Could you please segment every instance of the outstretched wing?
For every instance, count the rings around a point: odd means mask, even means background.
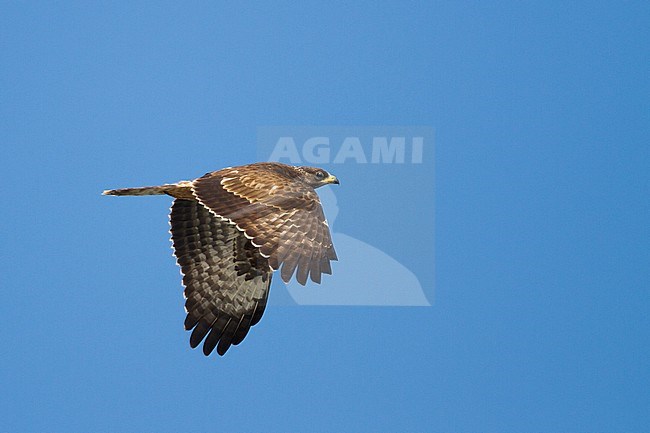
[[[271,278],[271,270],[267,260],[233,224],[214,215],[199,202],[193,200],[175,199],[171,208],[170,223],[174,253],[181,268],[185,288],[186,310],[185,330],[192,330],[190,346],[196,348],[204,338],[203,351],[207,357],[216,347],[218,355],[223,355],[231,345],[240,344],[252,326],[259,322],[266,306]]]
[[[214,213],[235,223],[260,249],[261,254],[267,258],[270,265],[275,271],[282,266],[281,277],[287,283],[296,271],[296,280],[304,286],[309,275],[315,283],[320,283],[322,273],[331,274],[330,260],[337,260],[330,233],[319,198],[314,189],[297,180],[294,168],[272,163],[259,163],[209,173],[193,182],[193,191],[198,200]]]

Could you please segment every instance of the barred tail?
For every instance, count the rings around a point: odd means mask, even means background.
[[[112,189],[103,191],[102,195],[129,196],[160,195],[166,194],[178,198],[186,198],[190,199],[193,197],[191,191],[191,182],[185,181],[174,184],[166,184],[158,186],[154,186],[131,188]]]
[[[153,186],[149,187],[127,188],[107,190],[103,191],[102,195],[107,195],[124,196],[129,195],[133,196],[152,195],[160,195],[165,194],[165,186]]]

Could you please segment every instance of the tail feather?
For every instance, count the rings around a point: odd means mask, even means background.
[[[162,195],[166,194],[176,198],[187,199],[194,199],[192,191],[192,182],[188,181],[183,181],[173,184],[166,184],[158,186],[152,186],[132,188],[126,188],[106,190],[101,194],[105,195],[126,196]]]
[[[164,185],[160,186],[154,186],[131,188],[126,188],[106,190],[101,194],[105,195],[126,196],[160,195],[166,194],[169,190],[169,185]]]

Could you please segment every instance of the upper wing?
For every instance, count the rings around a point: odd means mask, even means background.
[[[193,349],[205,338],[203,353],[208,356],[217,346],[217,352],[222,356],[232,344],[237,345],[242,341],[252,326],[259,322],[265,309],[271,280],[271,271],[268,262],[242,233],[232,224],[211,214],[203,205],[193,200],[175,199],[171,208],[170,223],[174,252],[181,269],[185,291],[187,316],[185,322],[185,330],[194,329],[190,338],[190,344]]]
[[[321,273],[331,274],[330,261],[337,259],[326,220],[317,194],[312,188],[291,179],[292,173],[282,166],[270,163],[262,163],[222,170],[207,174],[193,182],[193,191],[197,198],[215,214],[233,221],[260,250],[261,254],[268,258],[270,265],[275,271],[282,266],[281,277],[287,283],[297,269],[296,280],[301,284],[305,284],[309,275],[314,282],[321,283]]]

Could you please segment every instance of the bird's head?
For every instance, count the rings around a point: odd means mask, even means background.
[[[320,168],[304,166],[299,168],[302,173],[302,180],[313,188],[317,188],[324,185],[333,184],[340,184],[340,183],[336,176],[332,175],[325,170]]]

